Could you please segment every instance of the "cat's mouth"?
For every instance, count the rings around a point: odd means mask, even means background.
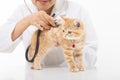
[[[69,37],[68,36],[64,37],[65,39],[70,40],[79,40],[81,38],[79,37],[74,37],[76,36]]]

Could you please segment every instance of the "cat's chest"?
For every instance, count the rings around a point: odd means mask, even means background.
[[[85,45],[81,42],[77,43],[67,42],[68,43],[64,43],[63,45],[65,49],[73,50],[83,48],[84,46]]]
[[[81,43],[73,43],[68,47],[71,47],[73,49],[78,49],[83,47],[83,44]]]

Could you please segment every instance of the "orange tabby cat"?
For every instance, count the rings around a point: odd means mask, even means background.
[[[84,27],[83,23],[78,20],[79,19],[71,18],[64,18],[62,17],[60,21],[63,23],[56,28],[51,28],[51,30],[45,30],[41,32],[39,40],[40,44],[39,46],[38,53],[35,58],[33,64],[31,68],[34,69],[42,69],[40,62],[40,61],[45,55],[48,50],[49,49],[54,46],[58,44],[58,43],[63,47],[64,51],[64,55],[66,59],[66,60],[68,63],[70,70],[71,71],[80,71],[84,70],[82,57],[83,56],[82,51],[84,47],[85,43],[85,34]],[[31,42],[31,44],[29,52],[29,58],[30,58],[34,55],[36,43],[37,31],[33,34],[33,36]]]

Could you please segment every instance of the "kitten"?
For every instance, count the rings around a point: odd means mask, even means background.
[[[60,44],[62,47],[64,51],[64,55],[69,66],[70,71],[80,71],[84,70],[83,64],[83,60],[82,58],[83,54],[82,51],[84,47],[85,43],[85,33],[84,26],[82,22],[80,22],[80,20],[73,18],[67,18],[61,17],[63,18],[59,19],[60,25],[56,28],[51,28],[51,30],[45,30],[41,32],[39,40],[40,45],[39,46],[38,53],[35,58],[33,64],[31,68],[34,69],[42,69],[40,62],[40,61],[45,55],[49,48],[50,49],[52,47],[58,45],[56,44]],[[31,58],[34,54],[36,46],[36,42],[34,41],[36,41],[37,33],[39,31],[37,31],[33,34],[30,47],[29,52],[29,58]]]

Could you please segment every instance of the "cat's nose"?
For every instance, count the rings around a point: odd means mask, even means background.
[[[73,31],[68,31],[69,34],[73,33],[71,32]]]

